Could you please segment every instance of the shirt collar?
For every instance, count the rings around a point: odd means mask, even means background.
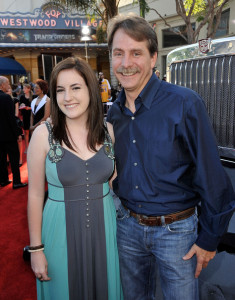
[[[140,99],[145,107],[149,109],[150,109],[152,103],[159,89],[160,85],[160,81],[157,77],[155,73],[153,71],[153,73],[149,80],[137,98],[137,99],[141,98]],[[126,100],[125,92],[124,89],[122,89],[117,100],[117,101],[122,109],[124,109]]]
[[[157,77],[154,71],[148,82],[143,89],[139,95],[139,96],[141,99],[146,108],[150,109],[150,108],[155,97],[158,92],[160,85],[161,82],[160,81]]]

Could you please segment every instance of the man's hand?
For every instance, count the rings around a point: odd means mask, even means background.
[[[184,260],[188,260],[192,258],[195,254],[197,258],[197,264],[195,274],[195,278],[198,278],[201,272],[202,268],[206,268],[210,260],[213,259],[216,253],[216,251],[207,251],[199,247],[195,244],[194,244],[187,254],[183,257]]]

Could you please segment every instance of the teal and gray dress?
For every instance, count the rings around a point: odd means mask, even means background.
[[[114,169],[114,160],[110,138],[107,133],[103,147],[88,160],[83,160],[76,155],[60,146],[58,142],[53,141],[50,125],[46,123],[49,133],[49,140],[50,148],[46,160],[46,175],[48,183],[48,199],[43,210],[42,241],[45,246],[44,252],[48,262],[48,274],[51,280],[42,282],[37,279],[37,292],[38,300],[118,300],[123,299],[119,270],[119,262],[116,239],[116,214],[113,200],[109,192],[108,180]]]

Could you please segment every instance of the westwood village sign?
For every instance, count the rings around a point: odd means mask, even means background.
[[[81,36],[81,27],[85,25],[90,27],[91,31],[91,41],[96,42],[96,28],[102,24],[102,20],[92,17],[90,18],[83,14],[73,14],[61,8],[52,8],[48,7],[46,8],[37,8],[31,13],[22,13],[0,12],[0,44],[5,43],[24,43],[26,47],[28,42],[30,44],[41,43],[79,43]]]

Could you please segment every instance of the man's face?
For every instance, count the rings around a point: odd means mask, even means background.
[[[134,92],[135,97],[137,97],[147,83],[150,78],[152,74],[152,70],[155,64],[157,57],[157,52],[151,58],[147,45],[147,41],[136,41],[126,34],[124,30],[118,29],[114,35],[112,49],[112,64],[114,73],[118,80],[127,92]]]
[[[7,91],[11,88],[10,85],[8,78],[3,84],[2,82],[1,88],[4,93],[9,92]]]

